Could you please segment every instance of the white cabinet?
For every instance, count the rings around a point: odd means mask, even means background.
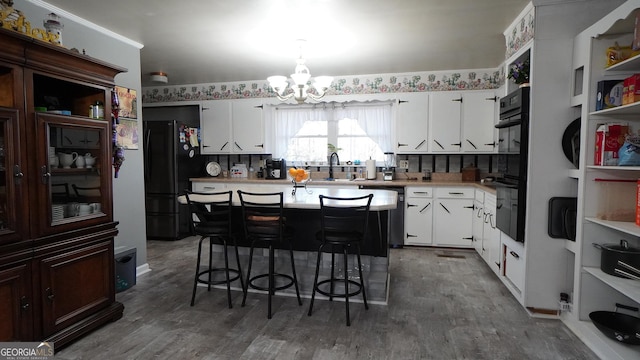
[[[501,259],[500,245],[501,243],[501,234],[496,225],[496,194],[485,193],[484,200],[484,214],[483,239],[482,243],[483,251],[483,257],[491,269],[497,274],[499,274]]]
[[[261,99],[245,99],[241,100],[214,100],[202,102],[201,137],[203,154],[221,154],[236,153],[259,154],[264,153],[264,134],[263,107]]]
[[[496,130],[494,126],[497,118],[497,97],[493,91],[466,91],[464,92],[444,92],[431,94],[429,109],[430,129],[429,129],[431,152],[494,152],[496,148]]]
[[[523,253],[521,246],[514,246],[503,244],[504,260],[504,269],[503,274],[510,283],[510,284],[516,288],[517,292],[521,293],[524,289],[525,260],[522,255]]]
[[[440,246],[463,247],[473,248],[473,239],[472,220],[474,204],[474,188],[454,187],[438,187],[435,192],[433,230],[434,235],[433,240],[434,244]]]
[[[472,225],[473,237],[473,245],[476,251],[484,258],[483,251],[483,235],[485,223],[484,198],[485,195],[483,191],[479,190],[476,190],[474,204]]]
[[[232,151],[235,153],[248,153],[255,154],[264,153],[264,132],[263,109],[263,104],[261,99],[248,99],[244,100],[236,100],[232,102]]]
[[[231,153],[231,147],[230,142],[231,136],[231,100],[212,100],[202,102],[201,131],[201,152],[204,154],[212,154]]]
[[[426,153],[428,150],[428,137],[429,99],[430,94],[423,92],[413,93],[400,94],[398,97],[398,105],[396,117],[396,153]]]
[[[475,91],[463,93],[462,112],[462,150],[465,152],[494,152],[497,148],[497,131],[495,127],[497,116],[498,99],[494,92],[490,91]]]
[[[430,144],[432,152],[460,152],[462,145],[460,139],[461,133],[462,95],[458,92],[447,92],[432,93],[430,97],[429,113],[430,127],[429,132],[431,140]]]
[[[405,227],[404,231],[405,235],[405,244],[410,245],[432,245],[432,239],[433,204],[432,195],[432,187],[406,187],[405,192]]]

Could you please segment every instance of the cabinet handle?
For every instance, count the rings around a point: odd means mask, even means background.
[[[13,172],[13,174],[16,179],[16,184],[19,184],[24,175],[19,165],[14,165]]]
[[[414,149],[416,150],[420,148],[426,141],[427,140],[422,140]]]
[[[427,195],[430,193],[426,191],[414,191],[413,194],[422,194]]]
[[[463,102],[463,98],[462,97],[457,99],[453,99],[450,101],[460,102],[462,103]]]
[[[432,203],[428,203],[427,205],[422,208],[419,212],[421,213],[427,209],[430,205]]]
[[[408,146],[408,144],[398,143],[397,146],[398,147],[404,146]]]
[[[491,143],[486,143],[483,145],[487,146],[491,146],[495,148],[497,145],[497,144],[495,141]]]
[[[263,148],[264,148],[264,145],[262,144],[256,144],[258,145],[254,145],[254,147]]]
[[[409,203],[407,203],[407,208],[413,207],[417,207],[417,205],[413,205]]]
[[[461,192],[448,192],[450,196],[451,195],[462,195],[465,193]]]
[[[499,97],[495,96],[491,98],[486,98],[484,99],[489,101],[490,100],[496,102],[497,102],[498,98]]]
[[[51,302],[53,302],[55,295],[53,293],[51,288],[47,288],[45,291],[47,294],[47,299]]]
[[[220,149],[220,151],[224,149],[228,144],[229,143],[227,140],[227,143],[226,141]]]
[[[70,144],[68,145],[73,145],[73,143],[69,137],[68,136],[64,136],[64,139],[68,141],[67,142]]]
[[[51,177],[51,173],[48,170],[48,165],[47,167],[46,165],[41,167],[42,181],[43,184],[47,184],[50,177]]]
[[[405,103],[410,101],[403,100],[399,100],[398,103],[400,104]]]
[[[499,270],[501,267],[500,263],[498,262],[493,263],[498,267]]]
[[[437,145],[442,149],[444,150],[444,147],[436,140],[433,141],[437,144],[435,145]]]
[[[493,221],[494,218],[492,213],[490,214],[489,215],[489,223],[492,229],[496,229],[496,226],[495,221]]]
[[[481,212],[484,210],[482,209],[484,208],[480,207],[475,208],[478,210],[476,214],[476,217],[479,218],[481,217]]]
[[[417,237],[417,235],[412,235],[408,233],[406,234],[406,238],[415,237]]]
[[[475,149],[476,149],[478,148],[474,145],[476,144],[473,144],[470,140],[466,139],[467,142]]]
[[[519,255],[513,251],[510,251],[510,253],[514,258],[519,259]]]
[[[240,147],[238,143],[234,141],[235,146],[240,150],[243,151],[245,150],[241,147]]]
[[[440,205],[446,212],[450,214],[450,211],[441,203],[439,203]]]
[[[455,146],[461,147],[462,145],[462,143],[460,142],[458,143],[453,143],[450,145]]]
[[[203,189],[210,190],[214,190],[217,188],[214,186],[204,186]]]
[[[256,105],[258,106],[254,106],[254,108],[258,108],[263,109],[263,105]]]
[[[30,305],[27,300],[26,296],[22,296],[20,300],[21,305],[20,305],[23,311],[27,311],[30,306]]]
[[[473,237],[464,237],[461,239],[465,240],[469,240],[473,241]]]
[[[473,211],[474,207],[473,205],[470,206],[465,206],[462,208],[468,209],[472,209]]]

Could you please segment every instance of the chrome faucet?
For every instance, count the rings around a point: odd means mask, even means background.
[[[333,172],[333,160],[335,154],[336,161],[336,165],[340,165],[338,154],[336,152],[332,152],[329,158],[329,177],[330,179],[334,179]]]

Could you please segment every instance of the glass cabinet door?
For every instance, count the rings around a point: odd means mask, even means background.
[[[18,116],[18,111],[12,109],[0,108],[0,244],[21,240],[26,234],[22,233],[26,226],[21,229],[17,219],[21,214],[27,204],[20,202],[19,199],[23,199],[21,190],[23,178],[22,168],[20,164],[20,156],[17,126]]]
[[[46,212],[42,216],[47,220],[43,228],[45,233],[55,228],[57,232],[62,227],[86,226],[91,222],[104,222],[111,214],[111,193],[110,180],[111,173],[109,122],[102,120],[95,120],[48,114],[37,114],[39,126],[47,136],[46,147],[42,153],[41,165],[42,194],[47,200]]]

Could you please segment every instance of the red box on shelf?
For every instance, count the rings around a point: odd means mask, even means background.
[[[627,100],[626,104],[630,104],[635,102],[640,101],[640,74],[634,74],[626,79],[625,81],[628,85],[628,90],[626,98]]]
[[[624,142],[625,137],[629,130],[628,125],[616,124],[602,124],[597,128],[596,135],[594,161],[594,165],[603,166],[618,166],[618,151]]]

